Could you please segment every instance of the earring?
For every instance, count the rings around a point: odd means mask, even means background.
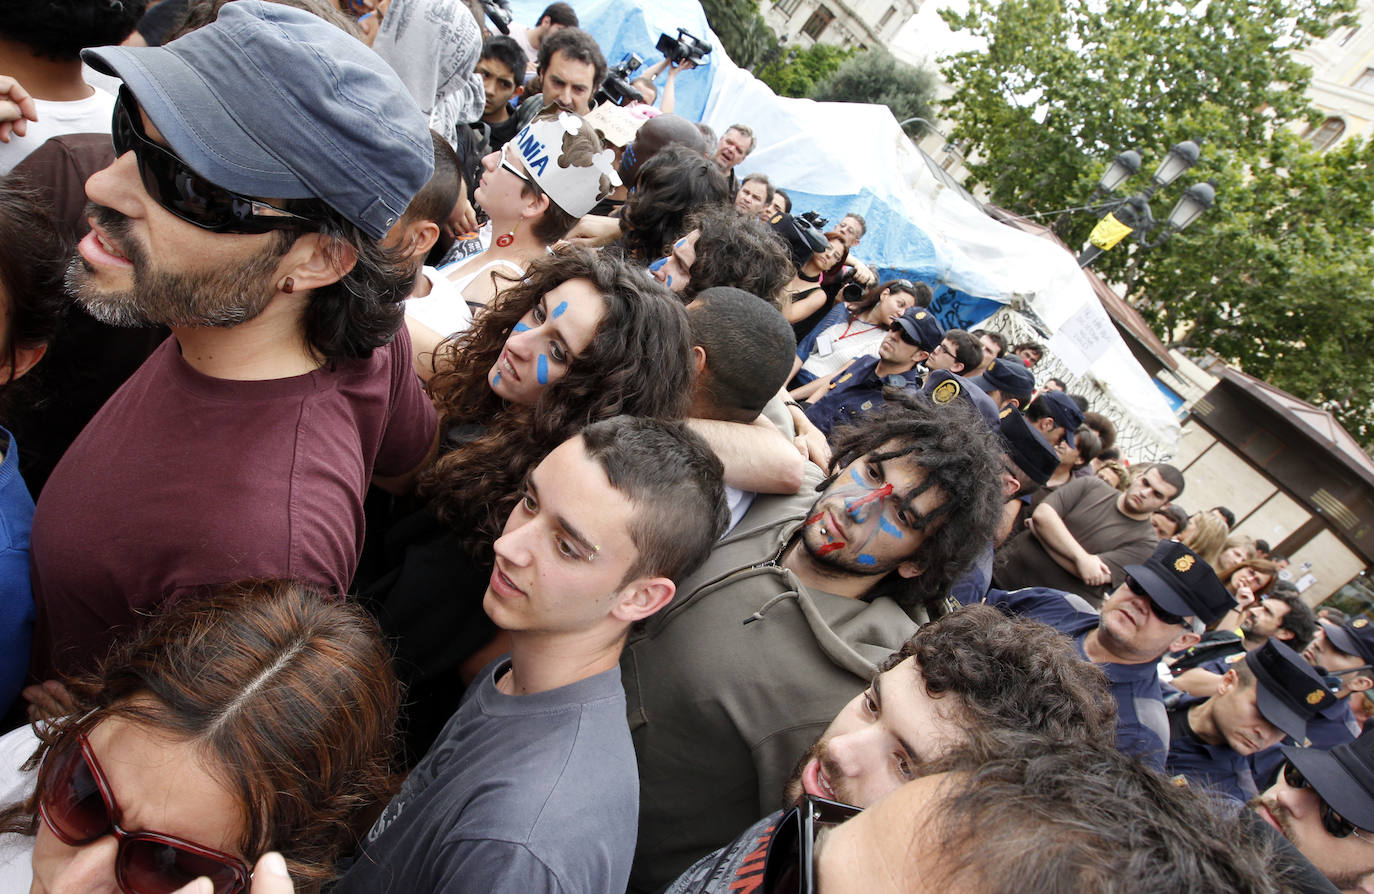
[[[280,288],[281,291],[287,294],[292,294],[294,291],[294,281],[292,277],[288,276],[284,280]]]
[[[503,248],[508,247],[513,243],[520,221],[518,220],[510,232],[499,235],[495,240],[496,245]]]

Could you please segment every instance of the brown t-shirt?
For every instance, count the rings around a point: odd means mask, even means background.
[[[232,381],[205,376],[183,361],[176,338],[168,338],[94,417],[56,467],[39,501],[34,520],[31,555],[37,618],[31,671],[40,680],[56,672],[91,668],[111,643],[162,602],[218,584],[252,578],[291,578],[344,592],[356,567],[364,532],[363,498],[372,476],[404,475],[424,459],[437,428],[435,413],[411,370],[409,338],[403,326],[394,342],[375,351],[369,360],[341,360],[301,376],[265,381]]]
[[[993,573],[994,585],[1000,589],[1011,590],[1027,587],[1044,587],[1075,593],[1099,608],[1106,594],[1124,581],[1126,565],[1141,563],[1153,553],[1158,539],[1148,519],[1138,520],[1128,517],[1116,507],[1120,492],[1101,480],[1094,477],[1073,479],[1057,489],[1043,501],[1057,512],[1072,535],[1084,549],[1105,561],[1113,573],[1110,587],[1092,587],[1056,563],[1036,537],[1026,530],[1014,534],[996,554]]]

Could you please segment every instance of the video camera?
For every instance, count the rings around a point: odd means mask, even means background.
[[[678,36],[674,38],[665,33],[661,35],[655,47],[673,66],[687,60],[699,66],[711,50],[710,44],[692,35],[686,29],[678,28]]]
[[[601,87],[595,95],[596,102],[609,102],[618,106],[623,106],[636,101],[642,101],[642,96],[632,83],[632,75],[643,65],[643,58],[632,52],[626,54],[621,61],[609,69]]]
[[[513,17],[509,4],[509,0],[479,0],[486,15],[502,35],[509,35],[509,25]]]
[[[799,268],[816,254],[826,250],[828,242],[824,235],[827,220],[814,211],[810,211],[798,216],[782,213],[776,216],[771,222],[772,229],[786,242],[795,266]]]

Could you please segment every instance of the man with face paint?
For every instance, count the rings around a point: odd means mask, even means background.
[[[738,526],[680,588],[673,605],[634,634],[621,661],[642,786],[639,841],[631,890],[656,890],[775,806],[777,795],[796,762],[842,707],[871,679],[881,661],[941,609],[949,584],[970,565],[993,532],[1000,498],[1001,449],[979,415],[959,404],[939,406],[899,393],[879,412],[835,439],[829,478],[810,466],[802,492],[790,497],[759,496]]]
[[[1069,641],[1044,624],[1006,617],[988,606],[973,606],[924,626],[883,664],[870,685],[843,708],[801,760],[782,792],[784,808],[797,807],[808,794],[864,808],[921,775],[925,766],[945,758],[953,748],[993,759],[1028,738],[1059,747],[1109,746],[1114,736],[1115,714],[1102,672],[1079,661]],[[785,810],[779,809],[758,821],[727,846],[699,860],[667,889],[667,894],[720,894],[749,889],[764,868],[756,856],[769,846]]]

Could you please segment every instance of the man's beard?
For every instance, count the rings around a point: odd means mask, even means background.
[[[854,803],[842,785],[843,774],[839,768],[834,766],[826,752],[826,743],[824,739],[818,739],[801,758],[784,786],[783,792],[784,806],[788,808],[799,805],[803,797],[807,794],[802,783],[803,772],[812,759],[819,760],[821,769],[834,792],[834,799],[842,803]]]
[[[1299,840],[1295,838],[1291,817],[1286,809],[1275,801],[1263,795],[1259,795],[1250,799],[1246,804],[1247,809],[1265,808],[1279,826],[1282,834],[1298,851],[1302,852]],[[1374,865],[1363,870],[1332,874],[1326,868],[1316,867],[1337,889],[1344,890],[1356,888],[1364,877],[1374,870]]]
[[[112,209],[92,204],[86,209],[105,235],[132,264],[133,286],[126,290],[103,290],[94,283],[91,265],[78,254],[69,265],[66,275],[66,289],[97,319],[111,325],[129,327],[164,325],[179,327],[232,327],[253,319],[263,312],[276,294],[274,276],[279,260],[290,243],[269,243],[261,253],[224,267],[194,272],[170,272],[153,264],[143,246],[130,237],[130,219]]]

